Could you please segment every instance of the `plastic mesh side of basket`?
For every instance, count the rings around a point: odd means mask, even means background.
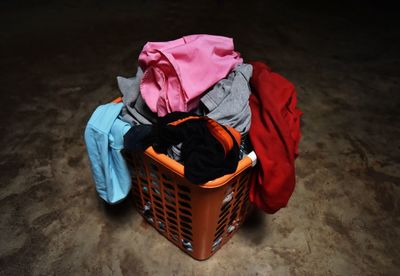
[[[249,202],[249,191],[250,187],[249,178],[250,170],[247,170],[238,176],[228,187],[225,192],[225,196],[222,202],[218,219],[218,222],[213,241],[212,250],[213,252],[217,250],[230,239],[244,221],[248,213],[250,205]]]
[[[217,251],[237,230],[243,220],[247,210],[248,184],[249,170],[245,170],[220,188],[205,189],[190,183],[185,179],[178,176],[166,168],[144,155],[138,156],[127,156],[128,163],[131,167],[132,181],[132,189],[137,209],[145,219],[157,229],[164,236],[186,253],[196,259],[201,260],[207,259]]]
[[[139,211],[146,220],[165,236],[178,246],[183,248],[183,243],[187,244],[193,241],[192,232],[192,217],[190,201],[190,189],[179,185],[171,175],[155,165],[145,162],[142,156],[138,156],[127,161],[133,165],[131,170],[132,176],[132,189],[135,200],[136,206]]]

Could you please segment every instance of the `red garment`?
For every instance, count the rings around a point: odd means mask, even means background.
[[[274,72],[266,65],[261,62],[251,62],[253,69],[253,73],[250,83],[252,87],[252,94],[249,101],[252,114],[249,136],[257,156],[258,162],[251,179],[250,201],[259,208],[268,213],[274,213],[281,208],[286,206],[295,186],[295,170],[294,161],[298,154],[298,146],[301,135],[300,130],[300,117],[303,113],[296,106],[297,99],[294,87],[291,83],[280,75]]]

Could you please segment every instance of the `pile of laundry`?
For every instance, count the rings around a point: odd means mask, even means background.
[[[118,85],[122,95],[122,100],[99,106],[92,115],[85,129],[85,139],[97,192],[108,203],[117,203],[126,197],[131,187],[131,180],[128,168],[121,151],[142,152],[151,145],[156,152],[167,154],[171,158],[183,164],[185,177],[195,184],[201,184],[227,174],[235,172],[239,161],[253,149],[258,157],[258,163],[252,172],[250,199],[256,206],[268,213],[273,213],[286,205],[294,189],[295,183],[295,172],[294,161],[298,154],[298,145],[300,138],[300,121],[301,111],[296,108],[296,93],[291,83],[261,62],[244,63],[239,53],[234,50],[233,40],[227,37],[208,35],[191,35],[167,42],[147,42],[139,56],[136,76],[131,78],[117,77]]]

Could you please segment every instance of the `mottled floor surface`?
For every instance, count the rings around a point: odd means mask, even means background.
[[[0,275],[297,275],[400,275],[400,88],[400,38],[394,19],[398,15],[389,7],[367,5],[362,2],[332,6],[322,1],[318,4],[290,4],[283,1],[210,1],[189,5],[173,1],[116,1],[111,5],[106,1],[43,1],[3,1],[0,5],[0,128]],[[206,262],[195,261],[177,249],[144,222],[132,206],[132,197],[119,206],[107,207],[97,198],[91,176],[82,135],[86,123],[94,108],[118,95],[115,77],[119,75],[129,76],[134,75],[138,53],[146,41],[162,41],[192,33],[215,33],[234,37],[237,48],[246,60],[261,59],[292,81],[297,87],[300,108],[304,111],[300,156],[297,161],[297,187],[287,207],[274,215],[254,214],[242,229],[214,256]]]

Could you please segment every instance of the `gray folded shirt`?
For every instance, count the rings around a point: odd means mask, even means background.
[[[249,103],[249,97],[251,93],[249,83],[249,81],[252,75],[252,65],[243,63],[236,66],[236,68],[229,74],[227,78],[223,79],[213,86],[213,88],[202,97],[200,101],[206,108],[203,114],[223,125],[229,126],[234,128],[242,134],[249,132],[251,121],[251,113]]]

